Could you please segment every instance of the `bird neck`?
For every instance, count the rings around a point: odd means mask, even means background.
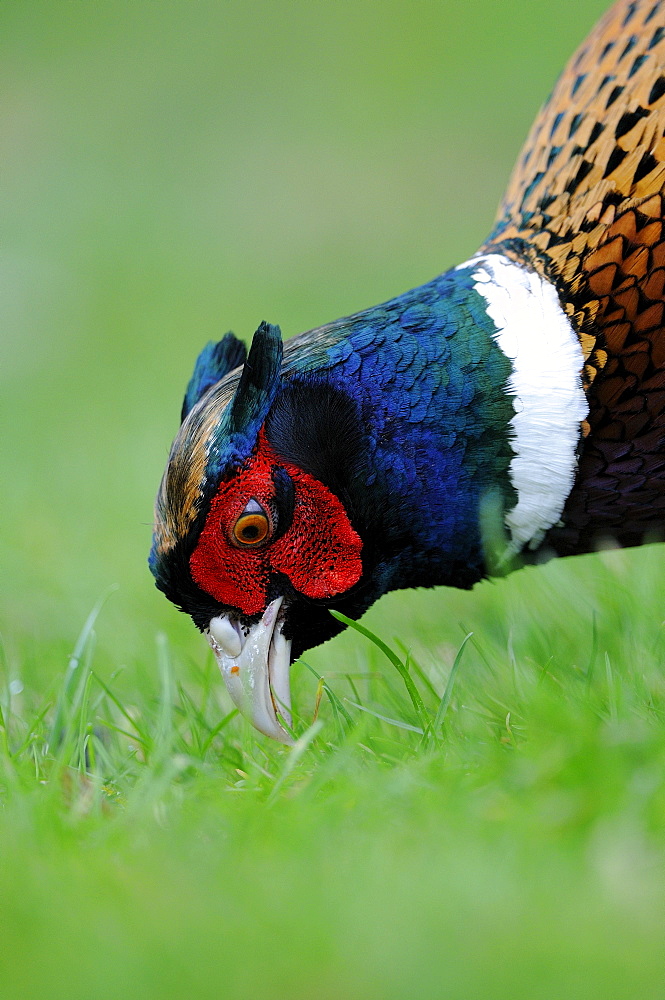
[[[579,342],[552,284],[527,267],[496,253],[476,258],[389,303],[350,318],[336,330],[342,335],[332,352],[340,387],[353,392],[361,405],[368,440],[365,468],[351,491],[362,534],[378,557],[372,572],[374,596],[397,587],[442,584],[469,587],[489,572],[508,570],[513,556],[525,549],[537,551],[550,528],[558,522],[575,478],[581,424],[588,411],[580,377],[583,360]]]

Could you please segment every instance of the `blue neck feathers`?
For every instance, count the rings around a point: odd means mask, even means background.
[[[372,583],[366,605],[388,589],[418,585],[451,584],[470,587],[485,571],[481,522],[484,502],[489,498],[500,508],[499,520],[515,500],[508,473],[513,454],[506,431],[514,410],[506,389],[512,365],[493,340],[495,328],[486,311],[486,302],[474,287],[472,266],[443,275],[382,305],[375,307],[291,341],[298,362],[289,365],[289,342],[285,352],[286,385],[302,386],[301,398],[292,411],[295,426],[290,438],[298,438],[298,423],[324,423],[325,392],[353,400],[356,419],[346,421],[349,432],[344,482],[330,484],[343,496],[365,542]],[[344,433],[338,417],[328,422],[335,437],[333,469],[339,480]],[[307,466],[326,449],[324,425],[317,445],[303,449],[310,455],[291,454]],[[308,391],[319,395],[315,409],[305,414],[302,401]],[[284,433],[275,446],[284,448]]]

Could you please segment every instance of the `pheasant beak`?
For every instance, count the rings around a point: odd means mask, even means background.
[[[291,745],[294,741],[278,720],[278,712],[287,724],[291,724],[289,675],[291,644],[282,634],[283,620],[277,620],[283,598],[279,597],[269,604],[260,621],[251,627],[247,633],[240,622],[225,614],[212,619],[205,634],[213,651],[232,700],[244,716],[261,732],[284,744]]]

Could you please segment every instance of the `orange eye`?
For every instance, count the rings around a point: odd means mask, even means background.
[[[268,538],[271,527],[269,519],[263,511],[243,512],[232,528],[232,539],[236,545],[251,547],[259,545]],[[253,506],[260,507],[256,503],[252,502]]]

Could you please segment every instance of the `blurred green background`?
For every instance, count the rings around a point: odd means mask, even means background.
[[[48,778],[43,740],[32,720],[59,682],[82,624],[99,595],[117,584],[97,623],[94,669],[123,695],[130,716],[159,721],[157,633],[167,634],[177,677],[198,697],[211,662],[197,630],[156,592],[146,565],[153,502],[196,353],[229,329],[248,339],[262,319],[280,324],[286,337],[393,296],[468,258],[486,236],[521,142],[562,66],[606,6],[605,0],[256,2],[4,0],[0,5],[1,197],[0,286],[0,633],[4,658],[0,702],[14,680],[16,727],[38,734],[17,765],[18,780],[0,779],[0,997],[221,997],[508,997],[660,1000],[665,990],[662,930],[665,913],[665,711],[662,547],[552,563],[467,592],[392,593],[365,620],[384,637],[414,650],[441,693],[465,629],[474,629],[479,646],[465,652],[441,752],[423,755],[413,734],[368,720],[337,746],[329,712],[322,744],[298,762],[234,722],[194,764],[181,748],[196,745],[195,725],[174,710],[176,736],[155,764],[118,738],[108,799],[91,808],[85,776]],[[341,672],[384,669],[363,638],[348,631],[306,658],[347,696]],[[296,706],[311,720],[316,681],[296,665]],[[213,720],[229,706],[215,674],[210,701]]]
[[[111,583],[120,585],[99,624],[98,649],[109,665],[152,657],[155,630],[166,629],[180,649],[198,657],[200,642],[190,625],[155,592],[146,565],[153,502],[195,356],[203,344],[230,329],[248,338],[262,319],[281,324],[285,337],[390,297],[467,258],[488,232],[504,185],[532,119],[563,64],[605,6],[604,0],[545,2],[363,2],[236,2],[48,2],[12,1],[0,4],[0,95],[2,110],[0,295],[1,517],[0,631],[17,670],[49,671],[58,643],[64,657],[94,601]]]

